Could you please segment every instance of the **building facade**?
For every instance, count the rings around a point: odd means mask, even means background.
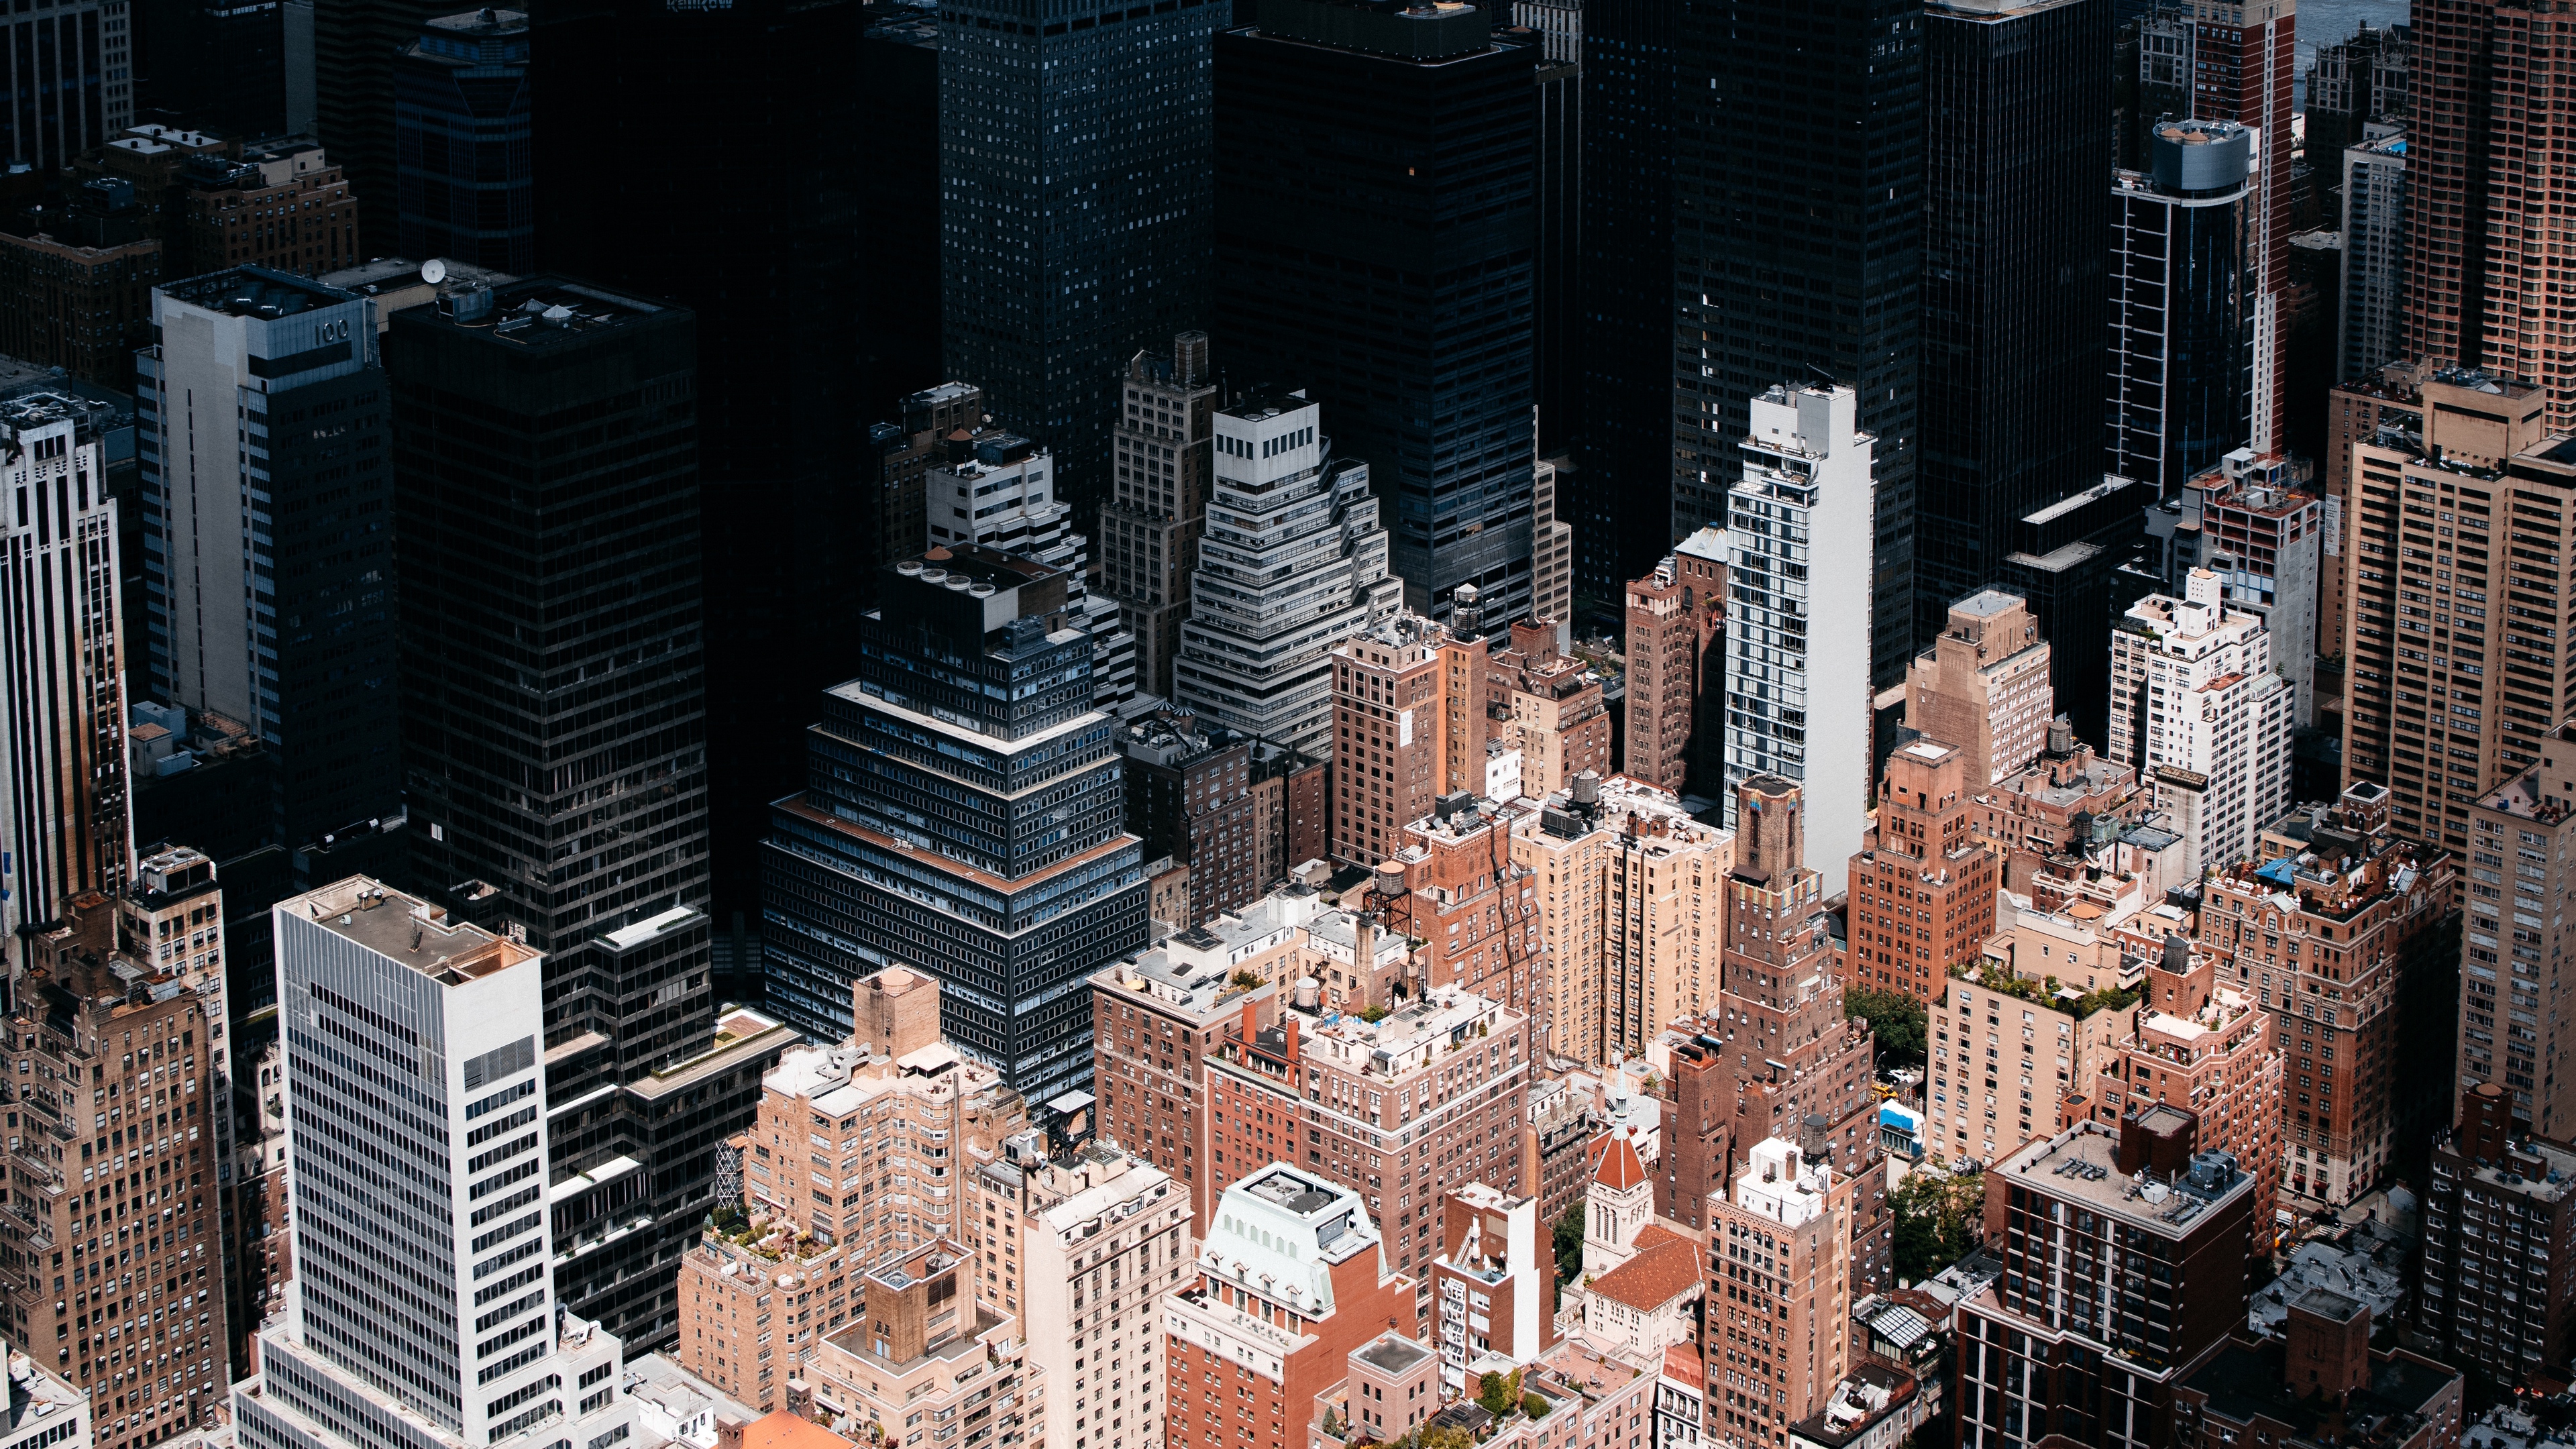
[[[2149,140],[2149,171],[2113,173],[2111,346],[2107,367],[2108,470],[2145,486],[2154,500],[2167,497],[2229,450],[2253,441],[2259,253],[2253,231],[2262,200],[2251,183],[2255,132],[2222,119],[2159,122]]]
[[[2024,599],[1988,588],[1949,604],[1946,621],[1927,652],[1917,656],[1907,670],[1905,716],[1908,727],[1962,750],[1968,788],[1976,794],[2017,774],[2044,749],[2054,711],[2050,649]]]
[[[2339,380],[2367,379],[2388,363],[2401,360],[2404,330],[2407,229],[2406,196],[2407,132],[2393,128],[2377,128],[2386,132],[2346,147],[2342,153],[2343,185],[2337,367]]]
[[[1875,826],[1849,864],[1847,952],[1855,980],[1877,990],[1898,991],[1927,1002],[1938,1001],[1950,968],[1971,959],[1994,929],[2000,863],[1975,837],[1967,758],[1963,752],[1927,736],[1891,752],[1880,784]]]
[[[1695,736],[1710,705],[1723,697],[1726,570],[1724,560],[1676,550],[1647,575],[1625,583],[1626,659],[1624,736],[1620,772],[1635,781],[1679,795],[1693,781]]]
[[[18,100],[0,120],[0,160],[48,173],[64,169],[79,152],[106,144],[134,121],[133,28],[127,0],[87,0],[42,16],[21,14],[0,33],[9,58],[1,74]]]
[[[2559,852],[2576,833],[2570,814],[2576,799],[2559,767],[2576,763],[2576,732],[2564,725],[2542,740],[2540,763],[2481,797],[2470,812],[2466,880],[2442,882],[2460,890],[2465,906],[2459,973],[2457,1080],[2463,1090],[2482,1084],[2504,1092],[2510,1116],[2524,1129],[2545,1136],[2565,1134],[2576,1115],[2575,1087],[2560,1084],[2557,1067],[2569,1057],[2570,1041],[2558,1014],[2560,993],[2546,959],[2563,938],[2560,927],[2542,925],[2569,869]]]
[[[1709,1371],[1709,1433],[1715,1438],[1740,1442],[1784,1442],[1787,1428],[1821,1411],[1852,1364],[1852,1223],[1857,1182],[1825,1162],[1808,1160],[1793,1142],[1769,1137],[1751,1145],[1728,1196],[1709,1207],[1706,1359],[1714,1361],[1722,1346],[1726,1367]]]
[[[394,65],[393,183],[396,187],[394,246],[405,257],[454,259],[523,276],[537,269],[528,65],[530,30],[526,12],[494,9],[428,19]]]
[[[1141,349],[1128,362],[1121,389],[1124,395],[1113,436],[1115,479],[1095,527],[1102,544],[1104,591],[1119,602],[1123,628],[1137,639],[1137,689],[1170,700],[1182,625],[1187,619],[1213,474],[1213,417],[1221,398],[1211,370],[1206,333],[1194,331],[1175,336],[1168,360]]]
[[[2273,638],[2258,617],[2226,606],[2219,578],[2208,569],[2193,569],[2180,598],[2156,594],[2129,608],[2114,639],[2109,758],[2136,768],[2185,841],[2192,869],[2229,867],[2254,851],[2258,829],[2288,806],[2293,689],[2273,668]]]
[[[2435,1136],[2422,1218],[2422,1272],[2416,1313],[2433,1348],[2461,1366],[2478,1369],[2502,1384],[2519,1384],[2568,1354],[2571,1328],[2576,1326],[2576,1150],[2522,1132],[2506,1092],[2490,1081],[2464,1090],[2457,1125]]]

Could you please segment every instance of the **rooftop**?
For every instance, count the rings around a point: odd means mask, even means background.
[[[2183,1237],[2209,1209],[2253,1193],[2253,1181],[2227,1153],[2209,1152],[2195,1154],[2190,1171],[2168,1185],[2141,1172],[2133,1175],[2118,1170],[2118,1136],[2113,1128],[2086,1121],[2050,1138],[2034,1140],[2009,1157],[1997,1169],[2056,1198],[2076,1203],[2121,1222],[2171,1238]]]
[[[358,875],[281,903],[279,908],[291,911],[301,906],[307,916],[337,935],[385,958],[409,965],[444,984],[460,985],[534,958],[538,953],[475,925],[450,921],[446,910]]]
[[[2373,1262],[2367,1255],[2342,1249],[2321,1240],[2301,1243],[2291,1254],[2287,1267],[2275,1281],[2251,1295],[2248,1305],[2248,1330],[2259,1336],[2276,1336],[2283,1332],[2288,1306],[2310,1292],[2327,1292],[2368,1307],[2378,1322],[2394,1312],[2404,1292],[2404,1282],[2397,1272]]]
[[[1668,1233],[1649,1245],[1642,1246],[1626,1261],[1593,1281],[1588,1291],[1635,1310],[1653,1311],[1702,1289],[1701,1244],[1688,1236]]]
[[[1431,1350],[1412,1339],[1390,1330],[1355,1352],[1353,1356],[1390,1375],[1400,1375],[1433,1357]]]
[[[2340,1406],[2327,1397],[2294,1393],[2285,1382],[2285,1346],[2276,1340],[2254,1344],[2232,1339],[2182,1382],[2207,1397],[2209,1416],[2224,1423],[2249,1424],[2258,1416],[2290,1426],[2291,1436],[2306,1442],[2338,1444],[2350,1449],[2399,1449],[2425,1428],[2423,1413],[2443,1391],[2460,1382],[2457,1371],[2403,1351],[2372,1355],[2370,1384],[2349,1394]]]
[[[177,301],[233,316],[272,320],[315,308],[359,301],[357,293],[262,267],[244,266],[162,284],[156,291]]]
[[[410,307],[399,314],[400,324],[479,334],[494,344],[545,350],[563,347],[594,332],[640,324],[653,318],[680,314],[663,304],[558,277],[542,276],[487,286],[481,283],[446,286],[436,308]]]

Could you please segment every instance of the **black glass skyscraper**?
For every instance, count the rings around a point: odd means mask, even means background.
[[[2108,200],[2101,183],[2110,161],[2112,0],[2043,0],[2021,4],[1962,2],[1927,6],[1923,19],[1925,174],[1920,425],[1916,469],[1915,631],[1919,640],[1939,631],[1949,603],[1995,583],[2018,520],[2103,481],[2095,396],[2105,348],[2105,247]],[[2074,640],[2059,640],[2059,652],[2081,652]]]
[[[694,320],[686,310],[555,276],[484,287],[454,286],[436,303],[395,313],[387,345],[393,392],[404,650],[402,704],[412,872],[427,894],[478,925],[514,929],[546,956],[545,1031],[556,1229],[571,1246],[555,1271],[566,1305],[634,1342],[670,1342],[676,1333],[676,1240],[694,1237],[713,1193],[715,1141],[750,1121],[760,1072],[785,1044],[785,1029],[719,1031],[709,973],[708,763]]]
[[[1583,325],[1574,345],[1577,409],[1571,423],[1577,470],[1559,478],[1558,515],[1573,523],[1575,591],[1590,598],[1617,600],[1626,581],[1645,575],[1669,548],[1672,396],[1668,359],[1672,339],[1673,168],[1678,12],[1670,0],[1588,0],[1582,15],[1585,116],[1580,296]]]
[[[1883,684],[1901,676],[1912,647],[1912,558],[1922,224],[1922,20],[1920,0],[1823,0],[1807,5],[1748,0],[1681,0],[1678,13],[1679,85],[1674,153],[1676,345],[1672,538],[1724,519],[1726,490],[1739,478],[1749,399],[1777,383],[1801,384],[1824,377],[1856,387],[1861,428],[1875,435],[1876,515],[1872,628],[1873,676]]]
[[[698,474],[704,497],[707,747],[719,964],[733,993],[756,991],[757,853],[770,802],[796,788],[810,697],[855,668],[856,573],[872,561],[859,443],[870,416],[858,406],[861,157],[869,145],[852,76],[864,17],[856,0],[733,0],[728,4],[667,3],[663,0],[569,0],[536,13],[530,75],[540,265],[687,306],[697,319]]]
[[[452,258],[518,275],[535,270],[528,20],[525,12],[484,9],[432,19],[395,63],[393,103],[398,220],[394,251],[412,258]]]
[[[2115,172],[2110,190],[2111,340],[2106,370],[2108,467],[2146,486],[2152,501],[2177,497],[2183,484],[2250,440],[2254,360],[2248,214],[2253,132],[2230,121],[2160,121],[2149,137],[2150,172]]]
[[[770,1005],[818,1041],[846,1031],[852,980],[891,965],[925,968],[941,977],[942,1030],[958,1044],[1003,1068],[1008,1082],[1037,1104],[1089,1083],[1091,1069],[1089,975],[1147,943],[1142,844],[1125,830],[1124,766],[1114,717],[1093,707],[1091,637],[1068,607],[1068,575],[1018,556],[969,544],[891,566],[879,578],[880,606],[864,619],[859,677],[822,694],[822,719],[809,730],[808,789],[777,803],[763,876]]]
[[[1054,448],[1061,493],[1085,528],[1111,491],[1111,430],[1124,363],[1136,350],[1205,324],[1210,238],[1210,38],[1230,15],[1224,0],[1050,0],[945,0],[940,9],[939,99],[944,360],[947,375],[980,385],[996,418]]]
[[[1389,505],[1394,561],[1412,608],[1445,614],[1457,585],[1474,583],[1487,619],[1518,619],[1529,609],[1533,515],[1532,354],[1534,71],[1544,62],[1538,45],[1491,30],[1488,10],[1317,0],[1262,0],[1259,24],[1217,37],[1217,352],[1233,374],[1306,387],[1333,421],[1335,452],[1369,462],[1376,491]]]

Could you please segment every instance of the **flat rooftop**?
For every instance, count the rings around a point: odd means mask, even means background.
[[[155,290],[173,299],[229,315],[270,320],[304,311],[360,300],[354,292],[262,267],[238,267],[164,284]]]
[[[2181,1238],[2209,1209],[2252,1191],[2254,1180],[2221,1154],[2202,1153],[2194,1157],[2193,1173],[2169,1185],[2119,1171],[2116,1134],[2108,1127],[2084,1122],[2056,1137],[2034,1141],[2007,1159],[1998,1170],[2054,1198],[2075,1202],[2119,1221],[2168,1237]],[[2195,1180],[2206,1163],[2214,1170],[2220,1160],[2230,1162],[2223,1173],[2212,1170],[2205,1180]]]
[[[558,277],[542,276],[491,286],[489,307],[460,321],[447,305],[411,307],[399,314],[402,324],[484,334],[497,344],[545,351],[566,346],[592,333],[640,324],[682,311],[667,304]],[[451,283],[444,289],[451,295],[460,290]]]
[[[330,931],[377,954],[454,984],[483,977],[537,956],[534,951],[474,925],[450,921],[444,909],[364,877],[353,877],[281,903],[285,909],[299,909]]]

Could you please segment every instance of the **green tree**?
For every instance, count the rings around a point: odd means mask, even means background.
[[[1973,1247],[1982,1230],[1983,1179],[1979,1173],[1951,1176],[1932,1171],[1919,1170],[1909,1174],[1889,1198],[1894,1216],[1893,1251],[1895,1271],[1902,1280],[1918,1281],[1957,1261]]]
[[[1488,1371],[1482,1374],[1479,1380],[1478,1404],[1498,1419],[1507,1414],[1509,1402],[1505,1395],[1505,1384],[1502,1374]]]
[[[1585,1231],[1585,1202],[1578,1197],[1553,1225],[1552,1238],[1557,1270],[1557,1292],[1560,1302],[1565,1285],[1578,1280],[1582,1263],[1582,1247]],[[1551,1305],[1552,1312],[1559,1305]]]
[[[1866,1018],[1874,1032],[1879,1065],[1923,1067],[1926,1059],[1927,1010],[1922,1002],[1905,993],[1847,986],[1844,998],[1845,1016]]]

